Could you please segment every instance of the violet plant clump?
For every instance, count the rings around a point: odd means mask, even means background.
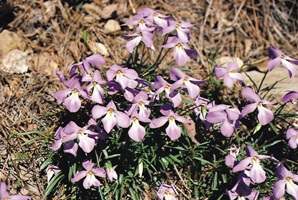
[[[103,199],[143,199],[146,193],[153,193],[160,199],[264,199],[288,197],[298,198],[298,186],[292,181],[297,181],[293,158],[283,158],[297,146],[297,132],[288,121],[294,114],[284,110],[288,103],[294,103],[298,96],[296,91],[291,91],[279,101],[268,95],[277,82],[269,87],[257,86],[250,76],[254,86],[248,88],[242,81],[246,66],[239,66],[232,61],[220,66],[215,65],[216,55],[210,56],[208,78],[203,79],[184,66],[188,64],[190,59],[196,58],[196,52],[191,48],[190,37],[192,24],[188,22],[180,22],[149,8],[143,8],[132,16],[133,20],[121,26],[136,25],[135,31],[125,36],[129,57],[124,63],[107,66],[104,57],[98,54],[91,55],[74,64],[69,67],[69,74],[64,74],[60,71],[55,72],[65,88],[53,94],[61,108],[67,110],[60,115],[62,120],[53,134],[52,143],[49,147],[50,151],[42,168],[46,170],[48,184],[45,197],[53,197],[58,194],[59,187],[64,186],[65,192],[74,199],[94,198]],[[289,70],[290,79],[294,77],[296,60],[287,56],[272,45],[269,49],[268,70],[263,77],[281,63]],[[164,37],[163,43],[156,43],[161,39],[156,37]],[[165,65],[170,70],[162,70]],[[288,142],[289,146],[282,146]],[[223,82],[217,78],[223,78]]]

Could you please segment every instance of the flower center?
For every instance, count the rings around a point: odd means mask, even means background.
[[[255,156],[254,155],[253,159],[255,162],[259,159]]]
[[[188,81],[188,78],[186,77],[185,76],[184,81]]]
[[[175,117],[171,116],[169,117],[170,121],[173,121],[175,119],[173,118]]]
[[[93,82],[93,86],[96,86],[98,84],[95,82]]]
[[[137,120],[137,118],[135,117],[133,117],[133,122],[136,122]]]
[[[259,102],[258,105],[261,106],[262,106],[261,102]]]
[[[76,90],[75,88],[73,92],[74,94],[78,92],[77,88]]]
[[[283,54],[282,56],[281,54],[281,59],[285,59]]]
[[[142,106],[143,106],[143,102],[139,102],[139,105]]]
[[[8,198],[6,197],[2,200],[8,200]]]
[[[179,25],[177,23],[175,27],[177,29],[179,29]]]
[[[121,70],[117,71],[117,74],[120,76],[121,75],[121,71],[119,71]]]
[[[178,42],[177,47],[180,48],[181,46],[180,42],[179,44]]]
[[[93,174],[92,171],[90,171],[88,172],[90,176]]]
[[[82,130],[80,130],[77,132],[81,135],[83,135],[83,134]]]
[[[111,115],[113,114],[114,110],[113,109],[109,109],[108,113]]]
[[[167,85],[166,84],[165,89],[169,89],[168,90],[171,88]]]
[[[169,195],[169,193],[166,189],[165,194],[165,195]]]
[[[140,24],[144,25],[142,24],[144,24],[144,20],[140,20]]]
[[[155,18],[157,16],[155,12],[153,15]]]
[[[289,182],[292,180],[290,179],[292,178],[288,177],[285,179]]]
[[[93,78],[93,74],[90,74],[90,77]]]

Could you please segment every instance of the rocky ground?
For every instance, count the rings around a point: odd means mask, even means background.
[[[10,193],[30,195],[35,199],[42,199],[46,182],[45,174],[39,170],[42,159],[38,159],[47,154],[47,144],[42,146],[43,140],[37,139],[54,133],[57,128],[55,124],[59,120],[59,116],[55,114],[61,109],[57,104],[52,96],[54,92],[63,88],[55,74],[55,70],[67,71],[70,65],[94,53],[104,54],[107,62],[106,67],[110,66],[114,63],[121,63],[129,54],[125,47],[124,35],[134,32],[132,27],[120,27],[121,24],[131,20],[130,16],[143,7],[149,7],[167,15],[171,15],[175,20],[192,22],[195,26],[191,30],[191,47],[197,51],[196,59],[189,61],[185,67],[191,69],[196,77],[200,78],[207,74],[208,68],[208,55],[212,52],[217,52],[221,63],[233,60],[242,63],[254,65],[258,63],[256,70],[249,72],[255,77],[261,75],[266,69],[266,62],[268,58],[267,48],[272,44],[293,58],[298,58],[298,25],[298,4],[296,0],[262,0],[258,1],[250,0],[211,0],[207,1],[191,0],[186,1],[168,0],[152,0],[148,1],[132,0],[120,0],[116,1],[102,0],[87,1],[73,0],[37,0],[33,1],[25,0],[9,0],[1,1],[0,16],[0,44],[0,156],[0,180],[7,182]],[[287,89],[298,90],[296,76],[282,86]],[[274,81],[286,76],[288,71],[281,68],[276,70],[276,75],[269,78]],[[18,133],[25,133],[33,130],[32,134],[23,135]],[[165,68],[175,67],[175,63],[169,66],[161,66]],[[28,145],[21,145],[29,141]]]

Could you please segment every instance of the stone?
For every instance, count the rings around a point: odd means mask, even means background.
[[[111,20],[106,21],[108,22],[104,25],[104,32],[107,34],[112,34],[116,32],[121,30],[121,28],[118,21],[110,19]]]
[[[87,41],[87,43],[89,47],[92,52],[93,53],[97,53],[105,56],[109,56],[110,55],[107,49],[104,44],[97,42],[91,42]]]
[[[0,34],[0,41],[1,45],[0,52],[0,57],[2,57],[2,58],[9,52],[15,49],[20,49],[18,50],[24,51],[26,48],[26,42],[20,37],[15,33],[7,30],[3,30]]]
[[[101,13],[101,17],[105,19],[109,19],[112,18],[113,13],[117,11],[118,7],[118,4],[112,4],[105,6],[102,12]]]
[[[2,64],[3,64],[3,70],[9,73],[16,73],[21,74],[27,72],[29,68],[30,63],[29,62],[31,58],[27,54],[26,52],[16,49],[15,49],[11,51],[4,57]]]

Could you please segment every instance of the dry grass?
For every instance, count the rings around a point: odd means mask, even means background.
[[[278,0],[274,1],[266,0],[255,1],[241,0],[211,0],[207,1],[191,0],[187,1],[167,0],[136,1],[135,0],[103,1],[99,0],[93,1],[92,9],[88,8],[87,3],[79,10],[77,6],[72,6],[61,0],[53,0],[52,4],[55,9],[54,13],[48,13],[43,0],[30,1],[26,0],[15,0],[15,6],[13,10],[14,19],[3,28],[15,32],[27,42],[27,50],[32,58],[43,52],[47,52],[58,65],[58,69],[66,72],[72,63],[79,62],[82,58],[95,53],[90,47],[91,42],[100,42],[105,45],[110,55],[106,58],[108,66],[116,62],[121,64],[128,54],[125,48],[123,35],[133,32],[124,26],[121,32],[116,32],[112,34],[105,34],[102,29],[107,19],[101,18],[100,12],[109,4],[113,3],[121,6],[122,10],[115,13],[111,17],[122,23],[126,22],[131,14],[143,7],[150,7],[159,11],[164,14],[172,15],[175,20],[181,21],[185,20],[195,24],[191,32],[191,44],[198,54],[197,58],[187,63],[186,67],[192,69],[198,77],[205,76],[206,70],[208,53],[212,51],[218,51],[221,56],[237,56],[246,63],[253,63],[267,59],[267,49],[270,45],[274,45],[292,57],[297,58],[298,30],[297,1],[293,0],[286,1]],[[52,96],[54,92],[62,88],[60,83],[54,75],[45,76],[36,67],[36,63],[32,62],[31,70],[27,73],[20,75],[0,72],[0,150],[1,154],[0,163],[0,179],[7,182],[11,193],[20,193],[32,195],[34,199],[41,199],[46,182],[45,175],[39,171],[40,162],[35,160],[47,153],[47,148],[39,149],[42,142],[37,140],[28,145],[22,146],[23,143],[35,137],[46,136],[55,132],[55,122],[59,120],[58,116],[52,114],[61,110],[56,104]],[[15,136],[10,139],[10,135],[35,130],[44,130],[40,123],[35,120],[32,116],[38,119],[47,126],[48,130],[41,134],[34,134],[26,136]],[[186,196],[189,195],[182,178],[178,178]],[[89,31],[88,42],[84,42],[81,35],[85,31]],[[169,68],[176,64],[172,64]]]

